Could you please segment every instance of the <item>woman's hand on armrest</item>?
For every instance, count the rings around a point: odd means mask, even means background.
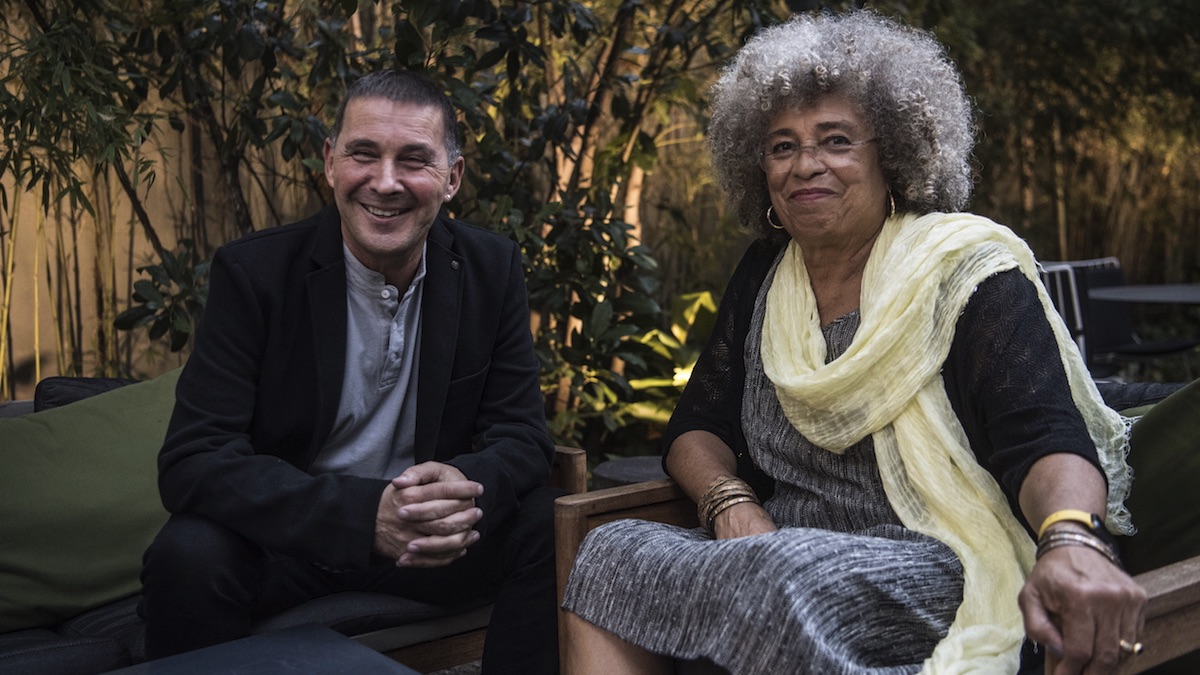
[[[1063,546],[1047,552],[1035,565],[1020,595],[1020,604],[1029,638],[1045,646],[1060,659],[1056,671],[1047,675],[1111,672],[1130,652],[1121,650],[1122,641],[1129,645],[1137,643],[1144,624],[1145,591],[1123,571],[1098,552],[1085,547]]]
[[[1052,675],[1111,672],[1121,659],[1129,657],[1143,629],[1146,593],[1129,575],[1097,549],[1084,545],[1062,545],[1046,548],[1035,564],[1019,597],[1027,635],[1060,659]],[[1036,529],[1051,514],[1064,509],[1103,514],[1107,503],[1105,478],[1090,462],[1074,454],[1051,454],[1034,463],[1022,485],[1019,499],[1027,521]],[[1093,537],[1085,524],[1063,521],[1052,526],[1066,538]]]

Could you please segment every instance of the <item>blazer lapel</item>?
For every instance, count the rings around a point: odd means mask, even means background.
[[[462,259],[452,251],[453,237],[440,218],[430,231],[426,249],[426,274],[422,298],[417,413],[415,436],[415,459],[417,463],[434,459],[439,428],[453,365],[456,345],[459,337],[462,279]]]
[[[312,256],[314,270],[306,276],[313,345],[317,365],[318,417],[315,421],[313,438],[310,444],[308,461],[311,462],[331,431],[340,401],[346,358],[346,324],[347,320],[345,264],[339,220],[334,209],[327,209],[328,218],[322,220],[314,242]]]

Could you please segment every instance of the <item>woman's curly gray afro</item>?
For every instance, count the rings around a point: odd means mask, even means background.
[[[877,136],[883,174],[900,212],[958,211],[965,206],[971,190],[970,154],[974,143],[972,111],[957,71],[933,36],[865,10],[844,14],[799,15],[784,23],[762,30],[747,42],[713,87],[712,117],[708,134],[714,167],[739,220],[763,237],[772,233],[763,214],[770,205],[765,176],[758,163],[770,120],[779,110],[808,104],[823,94],[838,93],[857,105]]]

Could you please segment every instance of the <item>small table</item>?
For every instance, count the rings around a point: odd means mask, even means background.
[[[597,465],[593,471],[592,482],[593,489],[597,489],[621,486],[641,482],[666,478],[667,476],[662,467],[662,460],[659,454],[647,456],[636,456],[624,457],[608,460]]]
[[[1129,285],[1094,288],[1089,290],[1088,295],[1092,300],[1113,301],[1137,303],[1176,304],[1200,304],[1200,284],[1151,284],[1149,285]]]
[[[310,624],[256,635],[112,671],[121,675],[271,675],[322,674],[419,675],[417,672],[325,626]]]

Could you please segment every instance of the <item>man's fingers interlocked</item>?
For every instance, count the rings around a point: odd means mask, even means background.
[[[404,567],[434,567],[447,564],[465,555],[468,548],[479,540],[480,536],[478,532],[473,530],[445,537],[437,536],[422,537],[409,542],[405,552],[397,559],[397,565]]]
[[[455,500],[439,500],[437,501],[405,506],[398,510],[398,517],[422,534],[446,536],[470,530],[482,517],[482,510],[473,506],[473,502],[466,502]]]
[[[380,511],[377,520],[376,550],[395,558],[397,565],[405,567],[433,567],[447,564],[466,554],[466,549],[480,539],[479,533],[473,529],[483,516],[482,510],[476,506],[475,499],[483,494],[483,485],[468,479],[456,467],[436,462],[426,462],[411,467],[391,481],[381,497]]]
[[[483,487],[479,483],[468,480],[460,480],[426,484],[397,488],[397,498],[401,503],[408,504],[420,503],[441,500],[473,500],[483,494]]]

